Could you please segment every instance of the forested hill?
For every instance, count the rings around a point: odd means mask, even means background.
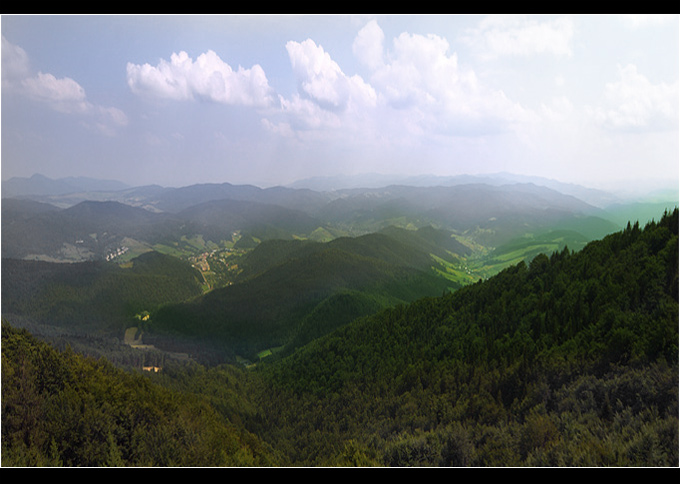
[[[262,369],[273,390],[261,402],[268,423],[259,434],[266,435],[297,464],[323,464],[332,455],[343,455],[344,461],[391,465],[455,465],[678,466],[678,210],[642,228],[636,224],[594,243],[576,254],[566,250],[513,266],[487,281],[468,286],[446,296],[421,300],[357,321],[304,347],[287,359]]]
[[[421,297],[439,295],[455,284],[431,271],[434,262],[429,255],[383,234],[371,234],[357,238],[343,237],[326,243],[306,241],[271,241],[262,243],[239,264],[243,266],[243,279],[232,285],[217,289],[191,300],[163,306],[153,313],[146,327],[145,340],[158,347],[180,347],[188,341],[201,345],[201,352],[213,351],[224,354],[223,358],[233,358],[238,355],[251,359],[259,352],[275,347],[301,344],[352,320],[398,303],[410,302]]]
[[[202,293],[202,278],[199,272],[187,263],[173,257],[155,252],[146,252],[124,266],[95,261],[70,264],[58,264],[41,261],[2,259],[2,316],[11,319],[13,315],[31,319],[38,323],[73,329],[79,329],[88,334],[111,333],[119,336],[122,328],[131,321],[137,313],[176,301],[198,296]]]
[[[139,375],[123,371],[103,359],[86,358],[71,351],[60,352],[33,337],[25,330],[18,330],[2,323],[2,466],[40,467],[55,466],[144,466],[272,466],[271,454],[257,437],[231,424],[202,398],[164,388]]]

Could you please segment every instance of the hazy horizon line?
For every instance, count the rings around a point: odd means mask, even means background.
[[[246,182],[205,180],[205,181],[188,181],[184,184],[164,184],[160,182],[151,182],[135,184],[119,179],[86,175],[67,175],[56,178],[37,172],[29,176],[12,176],[2,179],[3,184],[16,180],[28,180],[39,177],[56,182],[61,182],[71,179],[79,179],[124,185],[126,189],[148,186],[159,186],[165,188],[180,188],[197,185],[211,185],[228,184],[236,186],[252,186],[262,189],[281,187],[296,189],[310,189],[320,191],[354,188],[379,188],[393,184],[422,182],[428,179],[451,182],[457,179],[472,178],[496,178],[498,183],[503,177],[509,183],[541,182],[611,193],[626,193],[636,195],[668,191],[680,192],[680,181],[676,179],[652,178],[645,180],[632,180],[628,182],[614,181],[608,184],[598,183],[589,184],[538,175],[529,175],[507,171],[485,172],[471,172],[449,175],[431,173],[409,174],[405,173],[368,171],[360,173],[321,174],[298,178],[291,181],[278,183]],[[326,189],[308,187],[313,184],[331,183],[335,181],[337,186]]]

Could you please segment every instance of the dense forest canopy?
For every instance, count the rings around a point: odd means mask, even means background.
[[[287,359],[261,370],[279,391],[275,400],[264,399],[268,415],[276,415],[292,429],[279,441],[300,462],[324,462],[317,448],[325,443],[338,452],[338,443],[319,438],[327,432],[364,445],[363,453],[386,465],[631,465],[678,465],[678,211],[642,228],[635,224],[576,253],[564,252],[538,256],[528,265],[521,263],[492,278],[439,298],[425,299],[361,320],[307,346]],[[306,408],[309,412],[294,412],[293,408]],[[279,404],[284,397],[291,405]]]

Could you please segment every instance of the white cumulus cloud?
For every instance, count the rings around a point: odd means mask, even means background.
[[[312,131],[325,132],[327,136],[351,136],[352,142],[378,140],[401,144],[420,138],[474,136],[499,133],[508,130],[513,122],[536,119],[534,115],[506,97],[502,91],[488,89],[480,83],[473,70],[459,64],[457,54],[449,52],[450,46],[446,39],[440,36],[403,33],[392,40],[389,50],[384,45],[385,35],[376,21],[372,20],[359,30],[352,45],[353,54],[367,70],[367,80],[358,75],[348,75],[323,47],[310,39],[301,42],[289,41],[286,45],[293,73],[297,81],[298,92],[287,99],[279,98],[283,121],[268,120],[264,125],[274,132],[309,137]]]
[[[29,68],[29,59],[24,49],[11,43],[2,35],[2,83],[3,87],[11,88],[15,83],[19,82],[30,75]]]
[[[24,94],[34,99],[48,103],[57,110],[65,112],[78,113],[85,113],[92,107],[86,100],[85,90],[77,82],[70,78],[56,78],[53,74],[39,72],[36,76],[26,78],[21,80],[20,84],[23,89]]]
[[[420,113],[421,124],[425,129],[443,134],[464,135],[497,131],[509,123],[526,118],[529,114],[517,104],[510,101],[502,91],[492,90],[481,85],[474,71],[459,64],[457,53],[449,53],[450,43],[444,38],[433,34],[425,35],[402,33],[393,40],[391,51],[383,53],[381,57],[385,62],[381,64],[374,63],[375,68],[370,75],[370,81],[381,99],[395,110],[411,110]],[[371,26],[372,36],[379,37],[375,31],[377,24]],[[416,119],[411,112],[410,121]],[[372,57],[378,58],[375,52]]]
[[[32,76],[28,56],[22,48],[11,43],[3,35],[2,40],[2,84],[3,88],[44,104],[57,111],[69,114],[78,114],[94,118],[93,125],[103,133],[109,135],[114,134],[116,127],[126,126],[128,120],[124,112],[117,108],[100,106],[88,101],[84,88],[73,79],[68,77],[58,78],[52,74],[40,72]]]
[[[473,89],[476,82],[473,72],[463,73],[459,69],[456,53],[448,55],[449,44],[446,39],[433,35],[426,36],[403,33],[394,40],[391,61],[373,72],[371,80],[392,106],[399,107],[417,105],[422,106],[434,104],[454,98],[465,87]]]
[[[566,17],[544,20],[511,15],[512,16],[489,16],[481,22],[478,28],[469,30],[464,39],[484,58],[493,58],[501,56],[527,56],[539,54],[549,54],[561,56],[571,56],[573,52],[571,45],[574,33],[573,23],[571,19]]]
[[[198,56],[195,61],[185,52],[173,53],[169,61],[161,59],[155,68],[147,63],[140,65],[127,63],[127,81],[130,88],[135,94],[175,100],[190,100],[197,99],[229,104],[252,106],[269,106],[275,98],[262,67],[256,64],[250,70],[239,66],[235,71],[213,51],[209,51]]]
[[[358,137],[367,133],[375,117],[375,109],[377,101],[375,90],[358,75],[348,76],[323,48],[310,39],[301,42],[289,41],[286,46],[292,70],[299,90],[288,98],[279,97],[279,113],[271,112],[274,117],[278,116],[281,120],[270,119],[262,124],[272,132],[301,140],[324,142],[349,136],[356,141]]]
[[[286,45],[292,68],[302,94],[325,109],[341,111],[353,107],[373,106],[375,102],[375,93],[371,86],[365,83],[360,76],[347,76],[338,65],[323,48],[310,39],[301,42],[289,41]]]
[[[363,64],[372,69],[376,69],[382,66],[384,62],[384,54],[383,50],[384,34],[377,21],[372,20],[359,31],[353,43],[352,48],[353,53],[357,58]]]
[[[646,77],[637,71],[637,67],[631,63],[623,67],[619,66],[619,79],[606,85],[604,90],[603,105],[589,110],[593,117],[603,126],[611,129],[622,130],[655,130],[678,129],[678,81],[672,84],[662,83],[654,84]]]

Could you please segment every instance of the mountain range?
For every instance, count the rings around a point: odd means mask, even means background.
[[[87,260],[100,258],[127,239],[145,247],[199,234],[216,244],[231,239],[233,233],[241,231],[257,239],[307,237],[317,229],[354,236],[370,233],[391,225],[417,228],[430,225],[473,235],[487,246],[497,246],[525,233],[569,223],[576,229],[589,224],[587,238],[593,239],[617,229],[625,218],[626,206],[619,204],[614,215],[571,194],[533,183],[502,182],[511,180],[508,176],[493,178],[459,177],[444,184],[428,186],[392,185],[375,188],[350,188],[327,191],[286,187],[261,188],[250,185],[234,185],[227,183],[201,184],[177,188],[167,188],[156,186],[124,188],[112,182],[95,183],[88,179],[67,178],[56,180],[35,176],[28,179],[11,179],[3,183],[2,221],[3,227],[3,257],[42,258],[50,260]],[[647,205],[637,205],[638,215],[644,215]],[[601,201],[607,194],[596,192]],[[669,200],[665,205],[670,207],[675,201]],[[582,193],[595,191],[580,189]],[[660,206],[653,206],[656,214]]]

